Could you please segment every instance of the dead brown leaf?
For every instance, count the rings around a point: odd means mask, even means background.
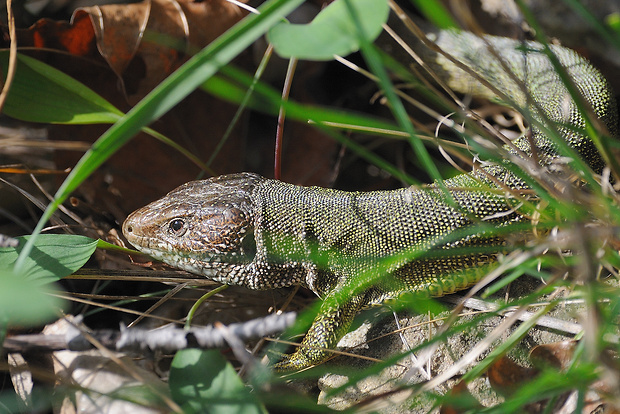
[[[52,49],[83,57],[102,57],[122,82],[129,103],[135,103],[183,63],[192,52],[204,47],[248,13],[225,0],[214,0],[198,2],[187,0],[146,0],[140,3],[94,6],[77,9],[69,22],[57,22],[47,19],[42,19],[29,28],[18,31],[18,45],[43,49]],[[126,73],[131,66],[144,68],[140,77]],[[134,84],[124,85],[129,82]]]

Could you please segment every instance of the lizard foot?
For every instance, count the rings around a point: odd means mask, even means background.
[[[365,303],[365,294],[360,294],[352,297],[340,304],[328,297],[323,302],[318,314],[314,320],[298,349],[293,353],[285,356],[281,361],[276,363],[273,367],[276,372],[296,371],[307,368],[325,361],[329,355],[328,349],[334,348],[340,339],[348,330],[355,315]]]

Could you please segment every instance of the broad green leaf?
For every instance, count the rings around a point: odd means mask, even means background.
[[[22,54],[18,54],[16,73],[4,107],[5,114],[17,119],[32,122],[71,124],[113,123],[119,120],[123,113],[96,93],[78,81],[54,68],[42,62]],[[5,79],[7,74],[9,51],[0,51],[0,63]]]
[[[42,284],[58,280],[73,273],[84,265],[96,249],[97,241],[84,236],[72,235],[44,234],[36,238],[31,254],[27,257],[21,272],[20,277]],[[18,237],[20,244],[16,247],[6,247],[0,248],[0,275],[11,273],[18,256],[30,236]]]
[[[5,326],[6,324],[23,326],[34,325],[39,325],[57,317],[58,310],[63,307],[63,301],[57,297],[47,293],[48,287],[41,285],[40,281],[29,278],[24,278],[16,276],[10,271],[4,269],[0,269],[0,326]]]
[[[388,20],[389,8],[387,0],[336,0],[320,12],[310,24],[295,24],[281,23],[269,30],[268,39],[273,45],[275,50],[280,56],[288,58],[293,57],[309,60],[331,60],[336,55],[345,56],[360,49],[360,37],[356,25],[357,19],[366,37],[366,41],[372,41],[381,33],[383,24]],[[355,11],[355,17],[350,13],[349,6]]]
[[[226,361],[218,350],[185,349],[177,352],[172,362],[169,378],[170,389],[174,400],[184,408],[185,412],[245,414],[266,413],[265,408],[255,400],[254,396],[241,380],[231,365]]]

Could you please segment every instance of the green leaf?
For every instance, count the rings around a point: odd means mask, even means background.
[[[24,278],[16,276],[10,271],[7,272],[6,269],[0,269],[0,325],[5,326],[8,324],[21,326],[38,325],[42,324],[57,317],[58,310],[62,308],[64,301],[57,297],[49,294],[47,286],[42,286],[39,281],[28,278]]]
[[[20,277],[34,281],[39,284],[43,284],[58,280],[73,273],[84,265],[96,249],[97,241],[84,236],[72,235],[42,234],[35,240],[32,252],[27,258],[19,274]],[[0,275],[11,273],[18,256],[30,236],[18,237],[20,244],[16,247],[6,247],[0,248]]]
[[[123,113],[96,93],[81,83],[69,76],[42,62],[27,56],[18,54],[16,73],[4,107],[4,114],[20,120],[32,122],[71,124],[113,123],[119,120]],[[5,79],[7,74],[9,51],[0,51],[0,63]]]
[[[366,37],[366,41],[372,41],[381,33],[383,24],[388,20],[389,6],[386,0],[336,0],[320,12],[310,24],[295,24],[281,23],[269,30],[268,37],[278,55],[286,58],[295,57],[299,59],[314,60],[332,60],[335,55],[345,56],[360,49],[360,38],[355,22],[357,18]],[[355,10],[355,17],[350,12],[347,3]]]
[[[241,380],[231,365],[226,361],[218,350],[210,350],[188,349],[177,352],[172,362],[169,378],[169,382],[172,396],[177,403],[183,406],[184,412],[245,414],[266,413],[265,408],[255,400],[254,396]]]

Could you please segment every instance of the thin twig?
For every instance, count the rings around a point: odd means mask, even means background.
[[[9,63],[7,70],[7,77],[1,92],[0,93],[0,114],[2,111],[5,103],[11,86],[16,72],[17,58],[17,42],[15,21],[12,9],[12,0],[7,0],[6,2],[8,23],[10,38]]]

